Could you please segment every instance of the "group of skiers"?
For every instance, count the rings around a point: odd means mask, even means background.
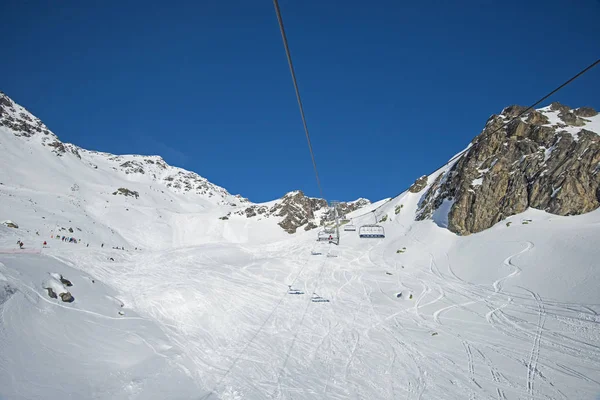
[[[78,239],[71,237],[62,236],[56,235],[56,239],[59,239],[63,241],[63,242],[72,243],[80,243],[81,239],[78,240]],[[51,235],[51,238],[54,238],[54,235]]]
[[[57,235],[52,234],[51,237],[52,239],[57,238],[55,239],[60,240],[67,243],[74,243],[76,244],[81,243],[81,239],[77,239],[72,237]],[[24,249],[24,244],[21,240],[17,240],[17,245],[20,249]],[[125,250],[125,248],[123,247],[114,246],[111,248],[121,250]],[[47,241],[43,241],[43,246],[45,249],[48,245]],[[104,243],[102,243],[100,248],[104,248]],[[89,247],[90,243],[87,243],[86,247]],[[137,251],[138,249],[136,246],[135,250]],[[35,233],[39,235],[38,231]]]

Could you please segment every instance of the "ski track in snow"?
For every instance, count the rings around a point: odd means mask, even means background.
[[[450,250],[430,245],[413,229],[391,240],[359,240],[344,233],[339,247],[307,240],[256,246],[248,244],[213,244],[135,253],[114,251],[45,249],[41,253],[123,291],[105,297],[112,305],[135,309],[139,317],[106,316],[83,307],[71,312],[107,320],[154,321],[182,355],[174,360],[141,333],[128,332],[157,355],[183,370],[208,392],[201,398],[303,399],[314,398],[341,399],[353,398],[410,399],[449,398],[491,399],[544,398],[568,399],[592,393],[600,384],[593,371],[600,371],[600,335],[595,333],[600,326],[597,303],[581,304],[555,300],[528,287],[520,280],[532,266],[521,260],[534,248],[533,240],[512,241],[496,264],[498,274],[473,282],[464,274],[468,271]],[[51,303],[34,285],[19,283],[30,299]],[[310,298],[314,292],[328,299],[330,303],[313,303]],[[288,285],[306,292],[302,295],[287,294]],[[7,257],[19,257],[19,252],[7,248]],[[407,252],[399,256],[395,249],[407,246]],[[143,392],[142,387],[133,383],[130,390]],[[326,257],[335,250],[339,257]],[[322,255],[311,255],[317,249]]]

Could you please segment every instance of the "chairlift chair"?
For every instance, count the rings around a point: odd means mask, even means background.
[[[305,293],[301,290],[297,289],[293,289],[291,285],[288,285],[288,294],[294,294],[296,295],[303,294]]]
[[[368,224],[366,225],[362,225],[359,229],[358,233],[360,238],[385,238],[385,231],[383,227],[379,225],[375,224]]]
[[[315,294],[313,294],[313,297],[311,299],[312,302],[329,302],[329,300]]]
[[[318,232],[318,241],[328,241],[330,236],[334,233],[328,232],[325,230],[321,230],[323,231]]]
[[[356,226],[351,223],[344,225],[344,231],[356,231]]]

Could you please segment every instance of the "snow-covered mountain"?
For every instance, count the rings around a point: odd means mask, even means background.
[[[331,223],[325,203],[296,191],[271,202],[255,204],[190,172],[169,166],[158,156],[117,156],[89,151],[61,142],[45,125],[5,96],[0,97],[0,399],[64,398],[125,399],[466,399],[594,399],[600,392],[600,302],[597,239],[600,235],[600,210],[593,208],[595,138],[579,129],[593,130],[597,117],[587,109],[544,108],[496,133],[491,129],[515,110],[491,118],[483,132],[464,151],[396,197],[374,202],[362,199],[340,206],[346,218],[339,245],[316,241],[319,226]],[[360,239],[360,228],[377,221],[385,239]]]
[[[312,229],[323,224],[327,210],[325,200],[309,198],[299,191],[288,193],[280,199],[265,203],[255,204],[240,195],[232,195],[225,189],[192,172],[168,165],[160,156],[118,155],[86,150],[72,144],[64,143],[37,118],[0,91],[0,151],[2,155],[2,181],[5,191],[2,195],[11,197],[13,201],[7,201],[5,218],[14,219],[8,212],[13,202],[26,201],[28,191],[43,191],[53,194],[51,202],[57,199],[60,204],[66,204],[88,218],[90,223],[103,225],[96,238],[92,238],[92,231],[81,234],[84,239],[137,247],[167,247],[200,243],[208,236],[202,233],[210,232],[211,240],[242,242],[250,240],[267,241],[281,237],[284,232],[295,233],[297,228]],[[65,207],[54,204],[37,204],[37,208],[33,207],[31,217],[41,208],[50,213],[51,217],[44,222],[45,229],[68,228],[68,223],[58,210]],[[145,234],[149,226],[160,227],[164,233],[159,241],[149,240]],[[341,204],[349,212],[370,203],[367,199]],[[187,225],[185,237],[176,235],[173,226]],[[269,230],[270,225],[280,225],[282,232]],[[125,214],[127,218],[109,218]],[[109,219],[113,221],[109,227],[105,222]],[[266,235],[262,233],[265,229],[271,233]]]

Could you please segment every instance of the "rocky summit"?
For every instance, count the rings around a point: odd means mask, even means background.
[[[303,226],[305,231],[324,225],[327,220],[333,219],[332,210],[324,199],[308,197],[301,191],[297,190],[288,193],[280,199],[275,201],[271,206],[261,204],[251,205],[242,210],[238,210],[235,214],[244,215],[249,218],[255,217],[259,218],[280,217],[284,218],[277,224],[289,233],[295,233],[297,229]],[[341,202],[337,207],[339,214],[344,215],[372,203],[368,200],[362,198],[351,202]]]
[[[443,206],[449,209],[447,228],[458,234],[465,235],[482,231],[507,217],[524,211],[530,207],[565,216],[585,213],[600,207],[600,117],[596,111],[587,107],[573,109],[559,103],[552,103],[549,107],[532,110],[517,118],[527,108],[520,106],[511,106],[504,109],[501,114],[491,116],[487,122],[484,129],[472,142],[468,149],[447,172],[438,175],[424,194],[419,205],[417,220],[429,219],[436,210]],[[418,181],[413,186],[416,191],[425,189]]]

